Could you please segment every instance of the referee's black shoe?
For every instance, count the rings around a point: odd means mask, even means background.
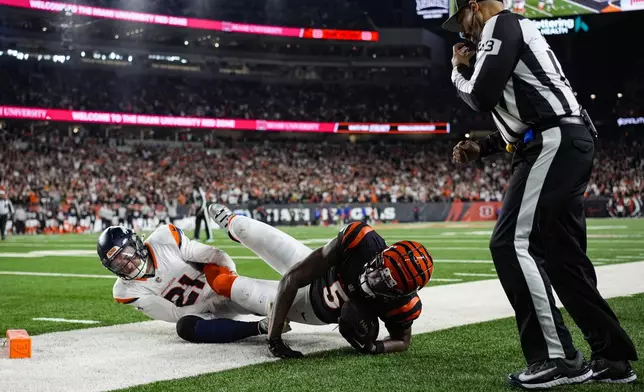
[[[637,375],[633,370],[629,361],[615,361],[603,359],[596,359],[591,361],[591,366],[593,371],[593,375],[591,381],[596,382],[622,384],[634,383],[637,379]]]
[[[584,360],[582,354],[578,351],[576,357],[570,360],[561,358],[549,359],[533,363],[521,372],[513,373],[508,376],[508,382],[510,386],[517,387],[524,389],[548,389],[556,386],[583,383],[590,380],[593,374],[590,364]]]

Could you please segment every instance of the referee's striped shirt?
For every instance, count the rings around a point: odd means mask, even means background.
[[[460,97],[474,110],[485,112],[490,111],[505,143],[516,143],[530,127],[547,119],[562,116],[580,114],[580,107],[560,64],[544,38],[534,23],[528,19],[505,10],[488,20],[484,27],[478,48],[476,61],[473,71],[464,65],[460,65],[452,71],[452,80]]]
[[[14,211],[13,206],[10,200],[8,199],[0,199],[0,216],[13,214]]]

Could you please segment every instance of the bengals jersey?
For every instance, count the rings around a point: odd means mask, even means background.
[[[326,323],[337,323],[343,304],[349,299],[360,303],[382,320],[389,331],[407,329],[421,313],[422,305],[418,293],[412,293],[402,297],[394,299],[373,298],[366,295],[360,288],[360,277],[366,264],[373,260],[377,255],[387,248],[385,240],[368,225],[358,222],[354,222],[345,227],[337,236],[337,246],[335,250],[335,262],[322,277],[318,278],[311,284],[310,295],[313,309],[320,320]]]

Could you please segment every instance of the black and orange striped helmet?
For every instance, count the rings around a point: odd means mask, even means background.
[[[367,264],[361,279],[361,285],[374,294],[385,297],[398,297],[412,293],[424,287],[430,281],[434,268],[433,259],[428,251],[422,244],[412,241],[400,241],[387,248]]]

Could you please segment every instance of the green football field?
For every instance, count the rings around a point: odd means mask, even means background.
[[[493,391],[503,389],[504,374],[524,366],[514,319],[504,319],[414,336],[410,350],[404,353],[384,356],[360,356],[348,348],[315,354],[298,361],[280,361],[178,380],[162,382],[130,388],[137,391],[169,391],[206,390],[228,391],[377,390]],[[110,295],[114,280],[94,255],[96,235],[10,237],[0,245],[0,331],[13,328],[27,329],[33,336],[50,332],[136,322],[148,319],[131,307],[115,303]],[[390,243],[403,239],[421,242],[430,250],[435,261],[435,273],[430,285],[441,285],[496,278],[488,247],[492,223],[455,223],[450,224],[392,225],[376,226],[377,231]],[[644,261],[644,220],[621,219],[589,220],[588,253],[596,265]],[[240,275],[277,280],[278,275],[248,250],[230,240],[220,231],[216,231],[214,245],[226,250],[236,262]],[[638,348],[644,346],[644,294],[610,300],[624,327],[632,336]],[[322,228],[293,227],[283,229],[314,248],[322,245],[337,233],[338,227]],[[574,387],[576,391],[629,391],[642,390],[642,384],[634,386],[585,385]],[[93,325],[36,320],[40,318],[98,321]],[[582,337],[571,321],[567,319],[579,347],[589,353]],[[635,363],[637,372],[644,377],[644,367]],[[425,307],[423,312],[431,312],[431,307]]]
[[[538,9],[539,0],[526,0],[525,12],[523,15],[529,18],[545,18],[565,16],[572,16],[580,14],[596,13],[597,11],[584,7],[579,4],[569,0],[554,0],[553,7],[545,7],[542,9]]]

